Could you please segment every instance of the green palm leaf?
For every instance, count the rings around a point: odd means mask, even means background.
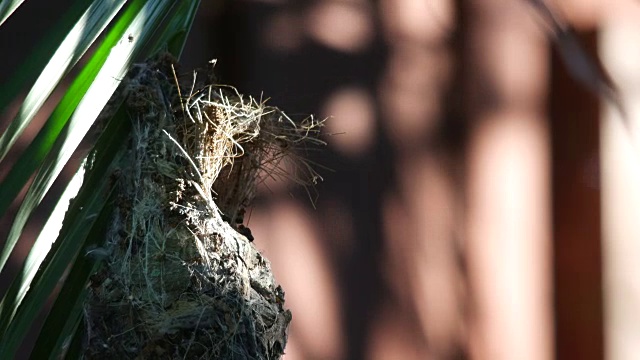
[[[0,3],[0,25],[4,23],[9,16],[21,5],[24,0],[2,0]]]
[[[10,148],[28,125],[60,81],[84,54],[89,47],[115,16],[127,0],[110,1],[102,0],[92,3],[69,32],[49,61],[26,97],[16,116],[7,129],[0,138],[0,161],[4,158]]]
[[[4,214],[10,204],[37,168],[36,176],[19,209],[0,257],[0,270],[4,267],[24,229],[25,224],[110,98],[134,61],[143,59],[163,48],[179,56],[200,1],[154,1],[134,0],[113,20],[126,1],[97,0],[93,2],[73,25],[62,24],[71,29],[37,79],[14,121],[0,139],[0,160],[9,151],[21,133],[60,81],[102,32],[109,26],[109,31],[67,91],[47,122],[0,185],[0,214]],[[84,290],[88,277],[98,264],[92,259],[85,257],[83,251],[90,244],[96,245],[107,218],[108,174],[118,153],[120,139],[126,138],[129,122],[124,113],[120,110],[105,128],[86,166],[90,170],[84,177],[84,187],[67,211],[68,203],[83,176],[81,169],[62,196],[33,247],[18,276],[0,302],[0,354],[11,359],[27,331],[67,269],[71,265],[71,271],[39,337],[33,358],[56,356],[64,351],[65,345],[79,329]],[[10,5],[21,3],[3,1],[0,5],[0,25],[15,8]],[[60,219],[64,213],[65,219],[61,230]]]

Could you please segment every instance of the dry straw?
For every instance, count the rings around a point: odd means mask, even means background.
[[[267,177],[287,177],[304,186],[313,185],[318,177],[309,164],[299,156],[301,150],[320,143],[318,133],[322,123],[311,117],[297,124],[279,110],[253,98],[241,96],[234,88],[202,83],[197,75],[179,78],[174,70],[175,62],[169,55],[161,55],[153,60],[136,66],[121,89],[134,127],[118,170],[118,200],[106,241],[109,256],[102,270],[93,276],[90,296],[86,308],[86,358],[219,359],[278,359],[284,351],[291,314],[284,306],[284,293],[273,277],[269,263],[250,242],[252,236],[242,223],[244,210],[253,198],[257,184]],[[285,174],[285,168],[294,170]]]

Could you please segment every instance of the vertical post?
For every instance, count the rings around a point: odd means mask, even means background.
[[[553,155],[553,206],[555,289],[556,358],[561,359],[600,359],[604,356],[602,324],[601,235],[599,165],[599,99],[583,85],[576,82],[567,71],[567,66],[555,51],[551,58],[551,91],[549,105]],[[588,56],[596,57],[597,37],[595,31],[584,31],[579,34]]]
[[[467,85],[465,109],[471,125],[467,169],[469,278],[473,290],[472,323],[470,333],[472,358],[477,359],[506,360],[512,359],[527,360],[551,359],[552,351],[550,247],[549,189],[549,145],[544,111],[547,81],[547,44],[531,9],[523,3],[488,0],[465,1],[464,27],[467,46],[464,68]]]
[[[640,251],[640,68],[640,26],[637,21],[640,11],[635,3],[621,3],[617,15],[604,22],[599,39],[600,51],[603,61],[617,86],[628,118],[622,119],[619,113],[610,105],[605,107],[601,131],[602,182],[603,260],[605,319],[605,351],[607,360],[637,360],[640,341]]]

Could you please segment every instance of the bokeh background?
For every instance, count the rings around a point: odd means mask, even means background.
[[[265,97],[296,119],[312,114],[326,119],[325,150],[309,152],[310,159],[329,169],[319,169],[324,181],[308,192],[285,182],[264,184],[247,217],[257,245],[271,261],[274,272],[286,291],[286,302],[294,314],[285,359],[482,359],[493,360],[598,359],[640,359],[640,43],[640,2],[633,0],[559,0],[547,2],[560,23],[570,24],[584,53],[598,62],[615,84],[627,118],[596,94],[603,89],[574,45],[557,34],[536,0],[239,0],[235,1],[204,1],[183,56],[183,68],[205,67],[210,59],[217,59],[218,79],[249,95]],[[29,1],[5,24],[15,31],[0,31],[2,80],[28,54],[32,43],[71,1]],[[0,224],[2,235],[7,231],[7,221]]]

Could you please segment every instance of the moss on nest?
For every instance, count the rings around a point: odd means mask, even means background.
[[[288,176],[303,185],[312,185],[319,177],[304,160],[295,156],[297,149],[320,142],[317,137],[321,123],[311,117],[297,124],[279,110],[254,99],[243,97],[233,88],[199,82],[196,75],[179,79],[174,71],[175,61],[165,54],[134,68],[122,88],[119,97],[125,97],[133,128],[118,170],[117,183],[118,201],[105,242],[109,255],[100,273],[92,277],[91,291],[86,308],[86,358],[219,359],[278,359],[284,351],[291,314],[284,306],[284,293],[273,277],[269,262],[253,247],[251,234],[242,223],[244,210],[253,198],[256,186],[264,176]],[[284,175],[282,164],[283,159],[294,159],[295,171],[292,175]]]

